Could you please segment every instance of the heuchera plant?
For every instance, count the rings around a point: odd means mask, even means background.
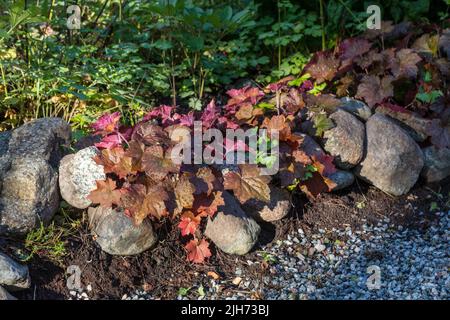
[[[322,83],[327,85],[328,92],[341,96],[354,96],[364,101],[373,109],[386,108],[395,113],[405,113],[418,115],[428,119],[427,133],[430,137],[429,142],[439,148],[450,148],[450,94],[448,82],[450,73],[449,53],[450,49],[450,38],[448,30],[441,30],[435,25],[412,26],[404,23],[394,26],[390,21],[382,22],[382,30],[370,30],[358,38],[345,39],[334,51],[317,52],[302,72],[308,73],[317,84]],[[312,118],[321,117],[313,121],[321,133],[331,124],[326,120],[329,110],[323,109],[324,113],[316,112]]]
[[[97,163],[103,165],[107,178],[103,181],[97,181],[97,189],[91,192],[89,198],[92,202],[105,207],[116,207],[123,210],[137,225],[147,218],[157,221],[167,219],[177,222],[182,236],[189,240],[185,246],[188,260],[198,264],[211,255],[208,242],[203,238],[202,231],[206,218],[213,218],[224,203],[223,192],[231,191],[242,204],[251,199],[258,199],[267,203],[270,199],[269,183],[275,183],[283,187],[298,188],[312,198],[323,192],[330,191],[334,186],[333,182],[326,177],[335,170],[331,158],[320,159],[307,153],[301,149],[303,139],[301,135],[294,133],[299,117],[298,112],[306,106],[302,95],[306,94],[300,86],[289,88],[285,84],[277,86],[277,90],[289,90],[279,109],[271,108],[260,108],[259,103],[265,98],[267,106],[273,95],[269,88],[264,92],[256,88],[245,87],[228,91],[231,100],[222,108],[218,108],[213,100],[208,104],[203,112],[191,112],[180,115],[174,107],[163,105],[151,111],[131,129],[120,125],[120,113],[105,114],[91,126],[95,134],[102,136],[102,140],[95,145],[100,149],[100,154],[94,158]],[[180,139],[174,133],[177,128],[183,130],[192,135],[194,120],[202,121],[204,129],[213,128],[221,130],[240,128],[265,128],[268,136],[275,129],[279,134],[280,151],[282,150],[279,173],[274,176],[261,175],[261,168],[256,164],[240,164],[237,170],[224,173],[213,165],[176,164],[170,157],[171,152]],[[229,141],[224,140],[224,152],[240,150],[251,151],[243,141],[232,142],[232,150],[229,149]]]
[[[159,221],[167,219],[178,224],[181,234],[186,240],[187,260],[200,264],[212,254],[202,233],[206,220],[214,217],[224,204],[223,192],[231,192],[242,204],[251,199],[270,201],[270,183],[292,190],[302,191],[312,200],[321,193],[330,191],[336,186],[328,177],[336,171],[332,156],[312,154],[299,131],[304,131],[319,136],[335,125],[327,116],[335,111],[340,102],[335,96],[354,95],[363,100],[372,108],[383,107],[395,112],[409,113],[414,111],[431,119],[429,125],[430,142],[439,147],[450,147],[449,121],[450,113],[447,79],[449,62],[441,57],[436,43],[443,43],[448,51],[448,39],[438,40],[439,34],[425,34],[408,47],[415,34],[411,31],[399,30],[385,22],[381,31],[371,31],[362,37],[344,40],[334,51],[316,53],[298,78],[286,77],[261,89],[248,86],[227,91],[230,98],[225,106],[217,107],[213,98],[202,112],[179,113],[176,107],[163,105],[151,111],[132,128],[120,126],[120,113],[105,114],[92,125],[93,132],[103,138],[96,146],[101,150],[95,161],[103,166],[107,177],[105,181],[97,181],[97,188],[89,196],[93,203],[121,209],[138,225],[145,219]],[[279,172],[271,177],[262,175],[258,164],[242,164],[235,170],[222,172],[218,166],[210,165],[176,164],[169,156],[180,138],[175,132],[180,129],[192,135],[195,120],[201,121],[204,129],[215,128],[223,132],[227,129],[266,129],[268,134],[275,130],[279,135]],[[224,139],[224,152],[240,150],[251,151],[243,142],[230,143]],[[385,49],[391,35],[412,32],[394,47]],[[438,90],[442,93],[426,100],[423,95]],[[265,160],[258,158],[261,164]],[[423,74],[422,80],[416,81]]]

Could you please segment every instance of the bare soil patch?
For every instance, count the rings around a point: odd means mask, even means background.
[[[308,202],[302,195],[293,194],[294,209],[289,216],[275,223],[267,223],[263,225],[259,243],[252,252],[242,257],[227,255],[213,248],[213,255],[205,265],[193,265],[185,260],[185,252],[179,241],[179,229],[164,223],[158,230],[159,242],[155,248],[136,256],[128,257],[111,256],[103,252],[92,238],[85,222],[76,235],[67,239],[67,246],[68,253],[58,265],[43,253],[37,255],[28,263],[32,280],[32,288],[15,294],[19,299],[69,299],[71,296],[67,287],[65,270],[71,265],[79,265],[82,271],[81,281],[83,286],[92,285],[92,291],[88,293],[91,299],[119,299],[126,293],[139,289],[147,291],[154,297],[165,299],[173,299],[177,297],[179,288],[203,284],[207,286],[210,278],[206,275],[208,271],[213,271],[223,279],[235,277],[235,269],[238,265],[245,275],[259,279],[269,272],[264,264],[248,265],[247,261],[262,260],[257,254],[262,245],[268,245],[284,238],[289,232],[302,228],[306,234],[319,229],[341,229],[348,226],[357,231],[364,224],[375,224],[387,218],[392,222],[404,227],[426,229],[434,215],[430,214],[430,203],[435,202],[442,207],[449,201],[450,181],[446,180],[441,185],[414,188],[408,195],[400,197],[392,197],[363,182],[359,181],[350,189],[336,193],[323,194],[314,202]],[[0,239],[0,243],[11,255],[21,244],[9,239]],[[235,290],[231,283],[225,290]],[[256,291],[253,298],[262,298]],[[82,215],[83,211],[74,214]]]

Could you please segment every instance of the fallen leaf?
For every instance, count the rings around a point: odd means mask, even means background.
[[[216,272],[210,271],[206,273],[208,274],[207,275],[214,279],[214,280],[218,280],[220,277]]]
[[[242,278],[240,277],[235,277],[232,281],[233,284],[237,286],[242,282]]]
[[[200,241],[197,239],[193,239],[186,244],[185,249],[186,249],[188,253],[187,258],[188,261],[196,263],[202,263],[206,260],[205,259],[211,256],[211,253],[209,247],[209,243],[204,239],[200,240]]]

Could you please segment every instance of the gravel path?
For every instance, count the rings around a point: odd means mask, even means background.
[[[190,290],[201,292],[200,299],[246,299],[255,298],[255,292],[260,292],[260,297],[267,299],[448,299],[450,290],[449,268],[450,212],[436,213],[436,217],[428,228],[404,229],[391,225],[388,218],[374,227],[364,225],[363,230],[354,232],[349,228],[342,230],[319,230],[318,234],[307,235],[300,229],[290,235],[284,240],[268,246],[258,253],[260,261],[247,261],[249,265],[268,264],[270,276],[265,276],[260,279],[250,279],[237,267],[235,279],[209,280],[209,286],[199,290],[195,285]],[[138,291],[122,299],[153,299],[150,295]],[[236,289],[228,292],[220,289],[230,285],[230,281]],[[186,298],[179,295],[179,299]]]

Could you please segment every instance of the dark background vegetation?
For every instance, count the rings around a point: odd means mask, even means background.
[[[162,103],[200,110],[210,95],[219,95],[232,86],[238,87],[251,81],[255,85],[264,86],[285,76],[299,74],[313,52],[334,47],[344,38],[357,35],[366,29],[366,7],[371,4],[378,4],[382,9],[382,20],[405,21],[445,24],[449,17],[448,0],[398,0],[376,1],[336,0],[289,0],[267,1],[258,0],[186,1],[91,0],[79,1],[43,0],[0,0],[0,130],[8,130],[36,117],[60,116],[71,122],[74,128],[83,130],[103,112],[121,111],[131,125],[153,106]],[[81,9],[81,30],[69,30],[66,25],[68,17],[67,6],[77,4]]]

